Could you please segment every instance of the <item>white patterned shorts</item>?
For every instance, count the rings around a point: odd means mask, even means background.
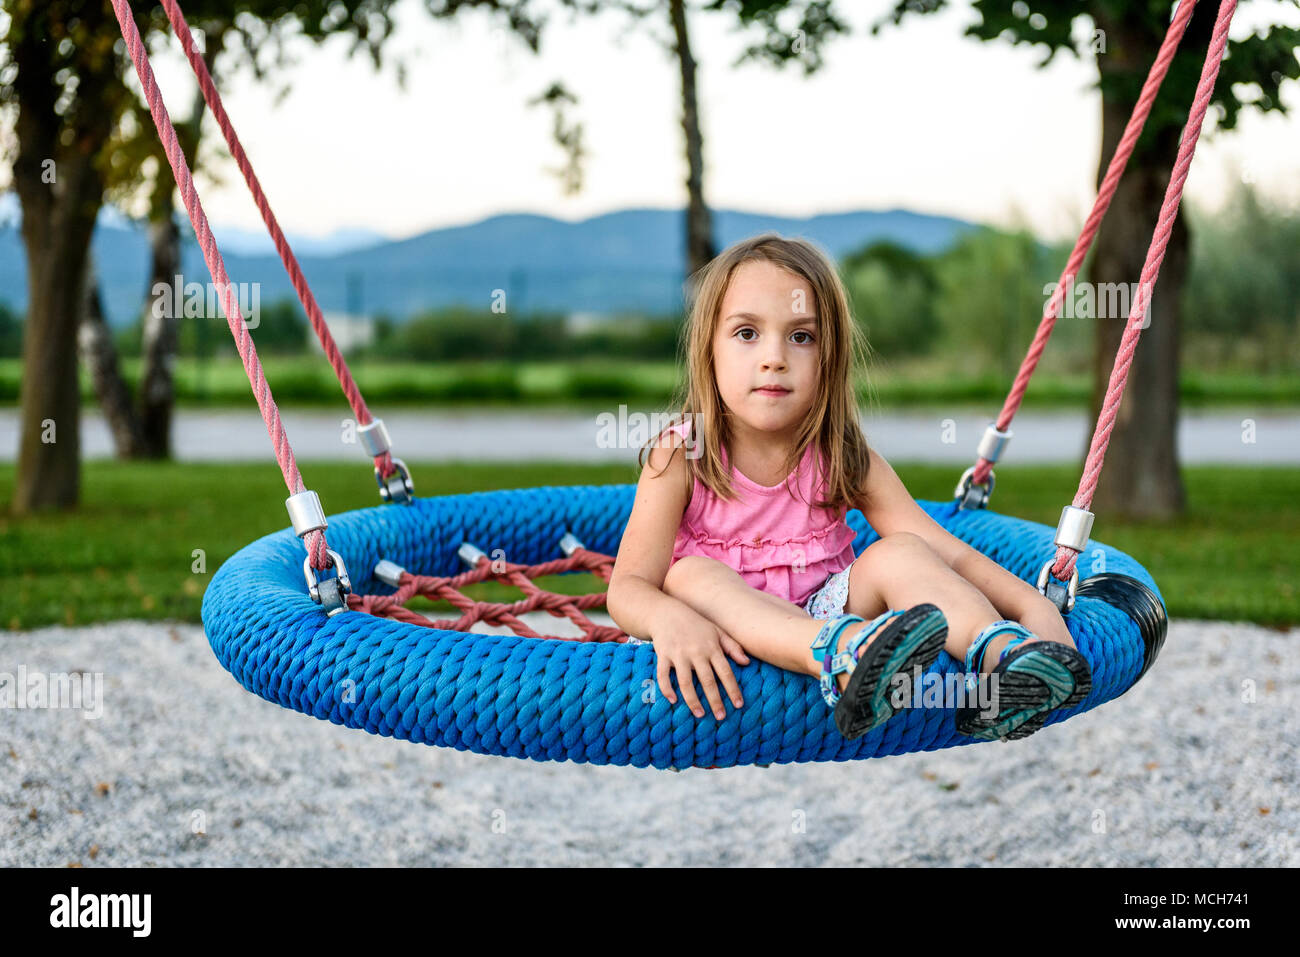
[[[829,576],[822,586],[808,598],[803,607],[814,619],[831,620],[844,615],[849,592],[849,578],[853,565]]]

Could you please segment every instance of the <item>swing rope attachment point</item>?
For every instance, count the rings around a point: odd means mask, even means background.
[[[1095,516],[1091,511],[1070,505],[1063,508],[1053,543],[1059,548],[1067,548],[1077,554],[1083,551],[1089,540]],[[1064,616],[1074,609],[1079,577],[1077,564],[1071,564],[1069,580],[1065,583],[1052,576],[1052,569],[1058,560],[1054,554],[1041,568],[1037,582],[1038,591],[1053,602]]]
[[[347,597],[351,590],[351,584],[344,561],[337,551],[327,548],[326,553],[336,571],[335,577],[319,580],[311,562],[310,554],[304,558],[303,572],[311,599],[323,608],[329,617],[348,609]],[[311,490],[303,490],[287,498],[285,503],[295,534],[301,539],[313,532],[323,532],[328,524],[318,494]]]
[[[961,475],[954,492],[959,509],[978,509],[986,507],[995,486],[995,477],[991,465],[997,461],[1014,434],[1009,430],[1000,430],[996,424],[990,424],[986,429],[978,447],[977,453],[982,463],[986,463],[986,475],[977,481],[979,464],[970,467]]]

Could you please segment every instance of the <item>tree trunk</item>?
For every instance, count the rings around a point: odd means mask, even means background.
[[[136,458],[142,454],[142,440],[138,421],[131,403],[131,397],[118,368],[118,356],[111,332],[104,319],[92,253],[86,268],[84,311],[79,330],[79,345],[82,362],[89,371],[96,396],[113,438],[118,458]]]
[[[142,369],[139,387],[139,417],[143,456],[161,459],[171,457],[170,434],[175,394],[173,370],[177,349],[179,317],[171,315],[169,310],[155,310],[153,291],[160,283],[170,289],[181,273],[181,233],[176,219],[174,182],[164,157],[160,155],[158,177],[151,206],[150,225],[151,266],[149,286],[142,315]],[[201,91],[196,88],[190,118],[178,128],[178,138],[191,170],[197,169],[197,155],[205,104]],[[224,30],[210,30],[205,37],[204,59],[210,74],[215,75],[215,60],[224,43]]]
[[[177,349],[177,318],[170,308],[156,308],[153,292],[160,284],[171,290],[180,274],[180,231],[175,219],[171,181],[168,177],[166,184],[156,187],[167,195],[160,206],[166,211],[149,223],[151,258],[149,290],[142,312],[142,367],[138,393],[140,430],[143,442],[141,452],[144,457],[160,459],[170,458],[170,430],[174,400],[173,366]],[[170,177],[168,170],[160,170],[160,176]],[[172,299],[169,292],[164,294],[170,303]]]
[[[1156,286],[1150,297],[1149,324],[1141,333],[1112,433],[1092,507],[1095,513],[1138,518],[1169,518],[1185,511],[1186,495],[1178,464],[1177,443],[1181,296],[1187,274],[1190,239],[1185,217],[1175,219]],[[1130,294],[1119,300],[1131,304],[1177,153],[1188,104],[1178,104],[1174,115],[1180,119],[1157,126],[1162,104],[1169,108],[1168,94],[1162,91],[1096,239],[1095,254],[1089,274],[1098,303],[1094,343],[1091,423],[1098,417],[1128,316],[1106,309],[1108,284],[1121,284]],[[1143,76],[1157,53],[1163,35],[1130,14],[1118,21],[1097,13],[1098,25],[1107,32],[1109,52],[1098,55],[1099,70],[1105,76]],[[1133,101],[1102,99],[1102,159],[1097,176],[1099,185],[1134,106]],[[1212,4],[1195,11],[1178,56],[1203,58],[1215,13]],[[1141,82],[1131,85],[1135,95]]]
[[[22,209],[22,233],[27,256],[28,304],[24,337],[20,443],[12,508],[18,515],[42,508],[75,506],[79,496],[79,395],[76,348],[78,323],[83,303],[86,259],[105,184],[96,163],[113,126],[114,109],[100,97],[116,82],[116,59],[110,49],[80,74],[77,109],[62,111],[80,120],[71,137],[64,137],[64,117],[54,111],[60,89],[51,64],[52,10],[37,5],[17,12],[10,26],[9,46],[17,69],[13,87],[19,110],[15,124],[18,146],[12,178]],[[82,12],[83,24],[93,37],[112,28],[108,6],[87,5]]]
[[[682,121],[685,136],[688,165],[688,205],[686,217],[688,272],[692,285],[696,274],[717,255],[713,242],[711,213],[704,200],[702,142],[696,95],[696,64],[691,54],[684,0],[668,0],[675,40],[674,51],[678,57],[680,68],[683,112]]]

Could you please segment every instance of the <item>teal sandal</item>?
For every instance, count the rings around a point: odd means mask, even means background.
[[[974,689],[980,681],[991,680],[993,699],[999,709],[994,718],[978,707],[957,708],[955,724],[960,733],[982,740],[1012,740],[1026,737],[1041,729],[1053,711],[1071,708],[1085,699],[1091,690],[1091,670],[1086,660],[1077,650],[1058,642],[1043,640],[1028,642],[1034,635],[1018,622],[1003,620],[990,625],[972,643],[966,654],[967,688]],[[992,639],[1008,632],[1014,635],[1002,651],[997,666],[987,676],[980,673],[984,652]]]
[[[944,614],[933,604],[921,604],[905,611],[887,611],[862,628],[849,642],[844,651],[836,652],[843,630],[864,618],[848,614],[826,622],[811,645],[814,655],[821,663],[820,689],[828,705],[833,708],[836,727],[846,739],[857,738],[890,719],[898,710],[891,702],[890,687],[896,674],[912,675],[914,668],[926,671],[938,657],[946,642],[947,624]],[[850,673],[843,695],[839,691],[834,676],[844,672]],[[862,651],[862,646],[883,626],[878,636]]]

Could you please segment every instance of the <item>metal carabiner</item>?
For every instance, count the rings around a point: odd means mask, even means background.
[[[346,596],[352,590],[345,563],[337,551],[327,548],[327,552],[337,572],[336,577],[318,581],[310,562],[310,554],[304,560],[303,569],[310,596],[314,602],[319,603],[329,616],[348,610]]]
[[[958,509],[972,508],[977,509],[986,507],[995,486],[994,472],[990,469],[986,483],[975,485],[973,480],[976,466],[972,466],[963,472],[954,490],[954,496],[958,503]]]
[[[1054,603],[1062,615],[1069,614],[1074,608],[1079,578],[1077,563],[1071,570],[1071,574],[1068,584],[1063,584],[1052,576],[1050,570],[1056,560],[1054,556],[1043,565],[1038,577],[1037,584],[1038,591]]]

